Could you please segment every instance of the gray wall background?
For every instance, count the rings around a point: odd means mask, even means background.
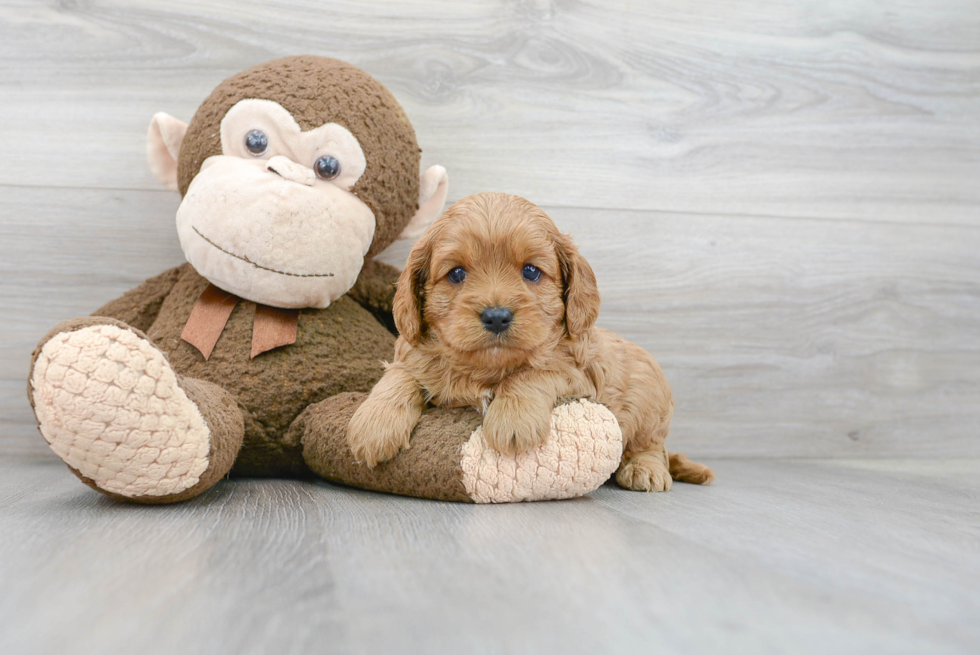
[[[601,324],[645,346],[660,360],[675,390],[677,409],[672,444],[699,456],[976,457],[980,455],[980,7],[978,1],[878,2],[873,0],[570,2],[157,2],[0,2],[0,453],[23,458],[52,457],[35,429],[24,391],[30,350],[53,323],[89,312],[144,279],[183,260],[172,222],[179,198],[159,188],[145,164],[145,127],[156,110],[189,120],[198,103],[226,76],[272,57],[308,53],[338,57],[359,65],[391,87],[415,125],[425,164],[442,163],[450,172],[450,201],[484,189],[518,193],[543,206],[577,241],[595,268],[604,300]],[[383,257],[400,266],[408,249],[401,243]]]

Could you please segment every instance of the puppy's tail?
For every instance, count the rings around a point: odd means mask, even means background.
[[[687,483],[708,485],[716,478],[711,468],[699,463],[691,461],[683,453],[669,453],[669,472],[673,480]]]

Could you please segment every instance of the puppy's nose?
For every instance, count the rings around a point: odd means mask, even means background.
[[[513,319],[513,313],[510,309],[501,307],[488,307],[482,311],[481,318],[484,328],[496,334],[500,334],[508,329]]]

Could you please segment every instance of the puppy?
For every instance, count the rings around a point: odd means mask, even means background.
[[[615,479],[623,488],[659,492],[669,489],[672,479],[707,484],[715,477],[710,469],[664,449],[674,408],[669,386],[658,364],[646,351],[606,330],[593,327],[601,304],[594,273],[568,236],[561,234],[547,214],[524,198],[498,193],[481,193],[461,200],[448,209],[417,242],[398,281],[393,311],[399,334],[394,361],[349,422],[348,443],[355,457],[371,467],[409,446],[410,435],[426,404],[475,407],[484,411],[483,434],[489,446],[505,454],[524,452],[543,444],[550,434],[552,409],[560,399],[590,398],[609,407],[620,424],[626,448]]]

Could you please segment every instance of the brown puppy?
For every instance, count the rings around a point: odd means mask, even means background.
[[[677,454],[668,456],[664,446],[673,412],[670,388],[658,364],[644,349],[594,325],[601,303],[593,271],[567,235],[562,235],[548,215],[524,198],[498,193],[481,193],[461,200],[448,209],[416,244],[399,279],[394,304],[394,318],[399,331],[394,361],[349,422],[348,442],[355,457],[373,467],[409,445],[411,432],[427,404],[476,407],[484,409],[483,433],[489,446],[508,454],[534,449],[549,437],[552,409],[559,400],[583,396],[609,406],[621,425],[625,448],[616,479],[621,486],[632,490],[661,491],[669,489],[672,479],[709,484],[714,472]]]

